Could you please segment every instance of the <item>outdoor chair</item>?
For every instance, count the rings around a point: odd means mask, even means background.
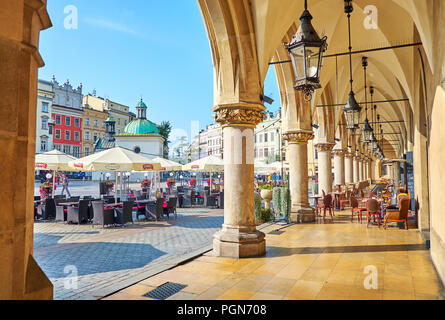
[[[83,200],[90,200],[94,198],[91,196],[83,196]]]
[[[224,193],[223,191],[219,193],[218,202],[218,206],[220,209],[224,209]]]
[[[178,196],[179,202],[179,207],[182,208],[188,206],[186,207],[191,207],[192,205],[192,200],[193,202],[192,196],[192,192],[188,192],[186,191],[185,193]]]
[[[346,199],[340,199],[340,209],[343,210],[345,209],[345,206],[347,206],[351,208],[350,198],[351,196],[351,191],[347,190],[346,189],[345,198]]]
[[[177,218],[176,205],[177,207],[178,198],[174,197],[170,197],[167,202],[166,207],[164,205],[163,210],[163,212],[166,216],[167,214],[167,219],[169,219],[169,214],[172,213],[175,215],[175,219]]]
[[[63,207],[65,206],[56,205],[56,216],[55,221],[60,221],[64,222],[67,221],[67,210]]]
[[[67,202],[76,202],[80,201],[80,196],[74,196],[69,198],[68,197]]]
[[[350,197],[350,201],[349,199],[351,210],[351,222],[353,222],[354,215],[357,215],[359,223],[363,222],[362,221],[362,212],[364,212],[368,210],[364,207],[359,206],[359,203],[357,199],[351,193]]]
[[[52,198],[46,198],[45,201],[44,205],[40,205],[40,215],[43,221],[44,220],[48,220],[55,219],[56,215],[56,209],[55,200]]]
[[[122,208],[116,208],[114,209],[116,217],[116,224],[120,225],[124,225],[129,222],[133,223],[133,216],[132,214],[134,202],[132,201],[124,201],[123,206]]]
[[[114,224],[115,221],[114,216],[114,210],[112,209],[105,209],[104,206],[104,202],[105,201],[102,200],[98,201],[94,201],[92,202],[94,218],[93,219],[93,223],[92,227],[95,225],[102,225],[103,228],[106,225]]]
[[[217,207],[216,198],[216,196],[214,195],[207,194],[207,192],[205,192],[204,195],[204,206],[207,207],[213,207],[213,208]]]
[[[145,215],[147,220],[153,220],[153,219],[157,221],[162,218],[163,212],[164,198],[157,198],[156,202],[154,203],[148,203],[146,206],[145,211]]]
[[[332,220],[333,218],[333,208],[332,203],[333,203],[331,194],[327,194],[323,199],[323,204],[317,203],[316,211],[318,216],[318,210],[321,209],[319,210],[323,209],[323,219],[325,219],[326,214],[326,210],[328,209]]]
[[[80,224],[83,222],[87,222],[88,220],[88,208],[89,200],[80,200],[79,205],[77,206],[72,206],[68,207],[67,214],[67,223],[75,223]]]
[[[401,198],[399,210],[386,209],[386,214],[384,218],[384,228],[386,229],[387,226],[387,222],[404,222],[405,228],[407,231],[408,229],[408,215],[410,203],[410,199],[407,197]]]
[[[367,226],[368,228],[371,219],[374,218],[374,221],[377,217],[377,220],[379,228],[380,228],[381,224],[381,215],[380,206],[377,200],[375,199],[370,199],[366,202],[367,216]]]

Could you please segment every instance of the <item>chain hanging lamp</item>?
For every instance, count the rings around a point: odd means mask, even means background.
[[[307,0],[304,1],[305,9],[300,17],[301,25],[289,44],[285,44],[291,59],[296,81],[294,88],[299,91],[304,92],[304,98],[306,101],[310,101],[315,90],[321,88],[320,81],[320,72],[322,64],[323,53],[327,50],[326,36],[320,38],[312,25],[311,21],[313,18],[307,8]]]
[[[361,108],[356,101],[355,96],[353,91],[352,64],[352,54],[351,35],[351,31],[350,18],[353,11],[352,0],[345,0],[345,12],[348,18],[348,25],[349,47],[349,53],[350,75],[350,89],[349,98],[348,102],[343,110],[345,116],[347,129],[352,130],[358,129],[359,127],[360,116]]]
[[[371,138],[372,129],[369,123],[367,116],[367,84],[366,69],[368,65],[367,58],[368,57],[362,57],[362,65],[364,69],[364,73],[365,91],[365,103],[366,117],[364,123],[364,125],[362,131],[362,141],[366,144],[370,143],[372,141]]]
[[[373,102],[374,87],[372,86],[370,86],[371,104],[371,119],[374,124],[374,115],[376,111],[377,106],[375,104],[372,108]],[[373,152],[376,147],[377,147],[377,141],[374,132],[374,130],[371,125],[371,133],[370,137],[371,141],[369,145],[371,151]]]

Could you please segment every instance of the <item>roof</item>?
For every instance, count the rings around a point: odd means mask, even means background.
[[[124,129],[122,134],[120,135],[125,136],[150,135],[159,135],[159,131],[156,124],[148,120],[144,119],[135,119],[130,122]]]
[[[115,141],[110,141],[107,139],[101,138],[99,139],[98,139],[94,147],[94,151],[96,152],[98,151],[110,149],[115,147]]]

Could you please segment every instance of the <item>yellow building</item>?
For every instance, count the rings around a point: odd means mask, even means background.
[[[89,105],[84,105],[83,109],[82,134],[82,155],[87,156],[94,153],[94,146],[97,141],[104,136],[105,132],[105,121],[108,117],[108,111],[102,111],[91,108]]]
[[[136,118],[135,114],[131,113],[128,106],[100,97],[96,97],[91,95],[86,95],[83,99],[83,104],[88,106],[93,109],[101,111],[106,111],[110,116],[114,118],[116,122],[115,129],[117,134],[122,133],[126,125],[131,121]]]

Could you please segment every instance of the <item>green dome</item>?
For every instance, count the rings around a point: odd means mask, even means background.
[[[136,119],[132,121],[124,128],[123,133],[123,135],[142,135],[155,134],[159,135],[159,131],[156,125],[152,122],[148,120],[144,119]]]
[[[146,104],[143,102],[142,97],[140,101],[136,107],[138,107],[147,108]]]

